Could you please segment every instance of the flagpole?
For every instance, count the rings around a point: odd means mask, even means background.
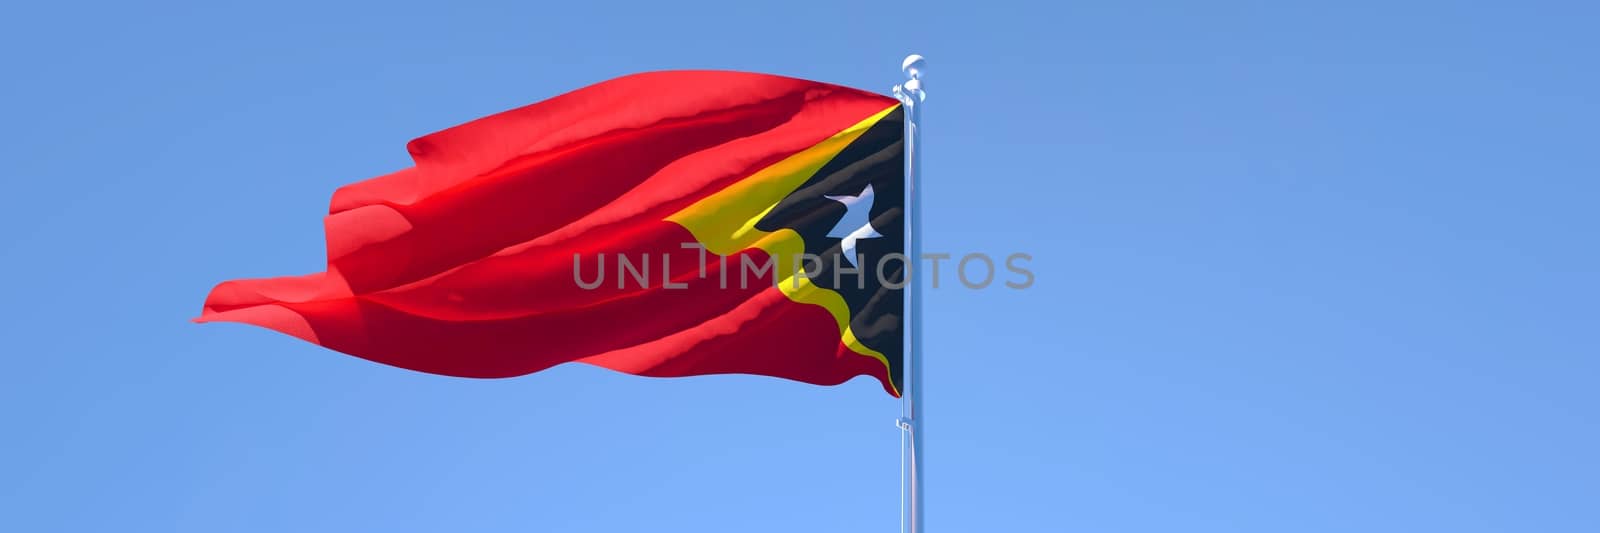
[[[902,416],[898,423],[908,444],[902,444],[902,455],[909,451],[909,460],[902,456],[902,530],[907,533],[925,533],[924,482],[924,452],[926,415],[923,406],[923,290],[919,272],[914,272],[922,256],[922,186],[920,168],[920,128],[922,103],[925,99],[921,78],[927,64],[922,56],[913,53],[903,60],[902,69],[907,81],[894,87],[894,94],[902,103],[905,110],[905,180],[907,195],[907,236],[909,249],[907,276],[908,303],[906,312],[908,321],[905,337],[908,359],[904,375],[905,389],[902,395]]]

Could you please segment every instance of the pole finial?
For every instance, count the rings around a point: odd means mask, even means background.
[[[906,77],[907,81],[894,87],[894,94],[903,101],[910,103],[919,103],[925,100],[926,95],[923,89],[921,79],[926,70],[926,60],[920,54],[910,54],[902,61],[902,70]]]
[[[920,80],[923,71],[926,67],[926,60],[920,54],[911,54],[904,59],[902,65],[902,69],[908,80]]]

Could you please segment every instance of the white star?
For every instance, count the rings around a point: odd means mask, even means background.
[[[833,196],[825,195],[824,197],[844,204],[847,210],[834,228],[829,231],[826,237],[842,239],[842,247],[845,258],[852,267],[859,267],[856,263],[856,240],[884,237],[872,227],[869,219],[873,204],[874,194],[871,184],[868,184],[858,196]]]

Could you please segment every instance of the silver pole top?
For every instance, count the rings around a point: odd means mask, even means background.
[[[905,58],[902,64],[902,69],[908,79],[915,80],[920,79],[922,70],[926,68],[926,60],[920,54],[911,54]]]
[[[894,94],[903,101],[909,103],[919,103],[925,100],[926,95],[923,89],[921,79],[926,69],[926,60],[920,54],[911,54],[902,61],[902,70],[908,81],[894,86]]]

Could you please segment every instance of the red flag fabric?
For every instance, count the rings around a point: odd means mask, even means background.
[[[419,138],[407,144],[415,166],[337,189],[325,220],[327,271],[304,276],[228,281],[213,288],[198,322],[238,322],[270,328],[347,354],[428,373],[485,378],[517,376],[570,361],[653,377],[747,372],[827,385],[869,374],[898,397],[902,264],[859,273],[859,280],[785,256],[792,251],[830,258],[843,271],[858,258],[875,260],[901,252],[901,117],[894,99],[836,85],[769,75],[716,71],[670,71],[625,76]],[[830,237],[854,204],[829,199],[862,196],[873,202],[861,240]],[[763,273],[745,264],[774,264]]]

